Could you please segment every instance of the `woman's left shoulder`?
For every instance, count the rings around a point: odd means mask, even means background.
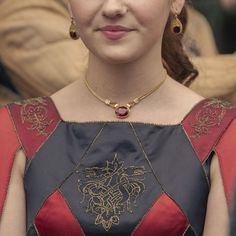
[[[217,141],[216,142],[214,150],[215,154],[218,158],[220,170],[223,182],[225,195],[227,202],[228,207],[231,209],[232,207],[232,202],[236,181],[236,106],[226,102],[226,106],[222,107],[224,114],[223,112],[222,125],[222,131]]]
[[[212,141],[215,144],[220,141],[225,134],[230,132],[231,130],[235,130],[236,122],[236,105],[232,104],[229,102],[220,99],[214,98],[208,98],[202,100],[193,106],[190,112],[187,114],[182,123],[185,130],[191,141],[196,144],[199,143]]]
[[[218,157],[220,170],[223,181],[225,193],[229,207],[231,204],[232,195],[236,178],[236,105],[235,105],[223,100],[214,98],[209,99],[204,99],[194,106],[194,107],[184,120],[182,125],[201,163],[204,164],[214,154]]]
[[[201,161],[205,161],[211,151],[220,149],[222,145],[224,146],[225,144],[230,145],[232,144],[236,149],[236,105],[230,103],[226,101],[215,98],[207,98],[209,99],[204,99],[197,103],[185,118],[182,123],[183,128],[184,128],[189,139],[193,146]],[[234,146],[232,142],[235,142]]]

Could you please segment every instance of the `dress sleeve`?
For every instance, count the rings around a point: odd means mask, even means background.
[[[229,209],[232,209],[233,197],[236,181],[236,118],[234,118],[234,119],[230,124],[221,137],[217,145],[216,146],[215,150],[219,159],[221,173],[223,181],[225,193],[226,198]]]
[[[14,158],[17,152],[20,148],[21,146],[12,120],[7,106],[0,108],[0,220],[3,213],[5,200],[8,190],[10,179]]]

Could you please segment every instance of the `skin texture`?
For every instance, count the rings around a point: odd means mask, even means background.
[[[120,103],[126,103],[133,98],[144,94],[163,80],[164,72],[161,55],[161,47],[164,28],[169,14],[180,13],[184,4],[184,0],[112,0],[68,0],[69,14],[75,19],[78,30],[84,43],[90,51],[88,69],[86,76],[92,88],[102,97],[111,99]],[[164,124],[175,124],[180,122],[194,105],[203,98],[175,81],[168,76],[167,79],[161,88],[133,108],[130,116],[125,121],[137,121]],[[70,121],[115,120],[113,111],[95,98],[88,90],[81,79],[54,94],[52,97],[64,121]],[[15,236],[25,236],[25,201],[22,178],[25,160],[24,154],[20,152],[16,157],[3,217],[0,224],[0,235]],[[228,228],[228,216],[227,209],[218,160],[216,154],[212,160],[211,173],[211,189],[209,197],[204,236],[226,236]],[[108,24],[119,24],[136,29],[125,37],[115,42],[107,39],[95,29]],[[13,206],[18,208],[13,212]],[[15,222],[13,227],[11,221]]]

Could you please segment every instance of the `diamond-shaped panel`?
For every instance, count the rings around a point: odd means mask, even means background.
[[[158,199],[153,206],[149,211],[144,217],[131,236],[144,236],[142,235],[154,236],[158,235],[159,236],[182,236],[189,224],[185,216],[176,204],[167,194],[163,193]]]
[[[83,230],[82,230],[80,225],[74,216],[71,211],[60,192],[56,191],[49,197],[43,205],[35,219],[35,224],[40,235],[41,236],[50,236],[55,235],[66,236],[70,235],[71,236],[84,236]]]

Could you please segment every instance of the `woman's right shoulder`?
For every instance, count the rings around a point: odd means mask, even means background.
[[[4,106],[0,108],[0,136],[2,136],[2,140],[0,140],[2,143],[6,139],[7,135],[11,135],[11,139],[18,140],[18,146],[21,145],[26,154],[29,159],[32,159],[34,155],[37,150],[48,138],[57,127],[61,120],[56,108],[51,98],[46,96],[47,97],[43,97],[33,98],[12,103]]]
[[[28,99],[10,103],[0,107],[0,138],[4,139],[0,141],[2,141],[6,140],[11,141],[13,138],[18,136],[18,134],[24,130],[24,123],[28,121],[33,118],[29,115],[31,114],[33,110],[33,106],[36,106],[40,101],[41,100],[39,98],[35,99]],[[10,137],[6,138],[7,136],[11,136],[10,140],[9,138]]]
[[[10,181],[11,174],[14,173],[13,163],[16,163],[18,171],[16,172],[22,174],[25,161],[27,158],[30,162],[34,157],[37,151],[56,129],[60,122],[60,118],[50,97],[38,97],[40,98],[35,98],[12,103],[0,107],[0,187],[0,219],[5,202]]]

